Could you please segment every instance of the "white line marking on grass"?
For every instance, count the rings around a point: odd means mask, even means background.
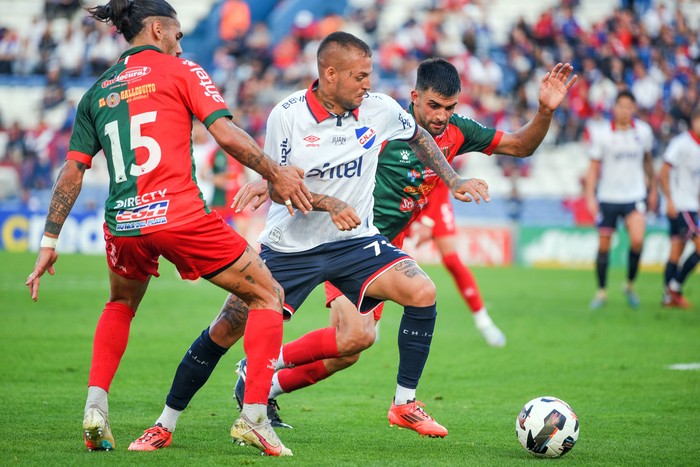
[[[683,371],[690,370],[700,370],[700,363],[696,362],[697,363],[682,363],[669,365],[667,368],[671,370],[679,370]]]

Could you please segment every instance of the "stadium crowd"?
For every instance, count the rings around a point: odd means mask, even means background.
[[[362,37],[375,50],[375,72],[373,87],[406,104],[419,60],[429,57],[445,57],[457,67],[465,85],[457,111],[493,127],[514,128],[525,122],[536,107],[539,78],[557,62],[571,62],[581,78],[555,116],[554,139],[557,144],[585,139],[587,126],[607,117],[619,89],[629,88],[639,103],[639,117],[651,124],[656,142],[655,154],[660,154],[672,136],[687,128],[691,110],[699,102],[700,40],[698,21],[682,12],[683,1],[676,8],[663,1],[622,1],[612,14],[589,24],[577,14],[578,0],[565,0],[541,13],[534,23],[521,19],[511,26],[506,42],[500,43],[486,20],[489,3],[479,0],[434,0],[430,8],[422,9],[395,30],[380,29],[387,2],[350,2],[346,16],[306,11],[299,11],[288,34],[275,42],[268,26],[264,22],[242,24],[244,32],[222,38],[210,61],[209,71],[225,94],[237,123],[262,143],[266,119],[274,103],[294,89],[304,88],[315,76],[315,54],[320,38],[340,28]],[[71,2],[47,2],[46,13],[24,31],[0,25],[0,76],[43,77],[42,115],[61,107],[61,120],[28,128],[0,116],[0,128],[5,144],[0,149],[0,165],[12,167],[19,173],[22,191],[50,188],[55,169],[63,163],[76,105],[65,89],[93,79],[118,59],[126,44],[115,30],[90,20]]]

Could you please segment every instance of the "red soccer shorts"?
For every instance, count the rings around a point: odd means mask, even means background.
[[[420,222],[423,217],[430,218],[434,223],[432,232],[433,238],[438,238],[456,235],[456,229],[454,213],[450,198],[449,190],[444,183],[439,183],[430,194],[428,198],[428,203],[422,210],[420,215],[417,220]]]
[[[217,212],[213,211],[194,222],[140,236],[115,236],[110,233],[105,223],[103,228],[106,245],[107,263],[111,270],[126,279],[144,281],[150,276],[158,276],[158,258],[162,256],[175,265],[182,278],[189,280],[212,277],[225,269],[236,261],[244,252],[248,244]]]

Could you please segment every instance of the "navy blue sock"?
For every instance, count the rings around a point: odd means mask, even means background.
[[[399,329],[398,341],[399,355],[399,365],[397,381],[403,388],[416,389],[429,354],[436,318],[436,304],[426,307],[418,307],[406,306],[404,310]]]
[[[209,327],[202,332],[202,333],[191,345],[178,367],[169,393],[166,398],[166,406],[178,410],[184,410],[196,393],[207,381],[220,359],[228,350],[214,343],[209,336]]]
[[[664,286],[667,287],[670,281],[676,274],[678,269],[678,265],[677,263],[673,263],[669,261],[666,264],[664,272]]]
[[[599,251],[597,256],[596,263],[596,271],[599,289],[605,289],[607,281],[607,275],[609,256],[608,252],[601,252]]]
[[[693,253],[693,254],[689,256],[683,264],[680,271],[676,273],[675,278],[678,283],[683,284],[688,275],[691,273],[700,260],[700,256],[697,251]]]
[[[627,278],[629,282],[633,282],[636,277],[638,270],[639,263],[641,255],[641,251],[637,252],[630,250],[628,257],[628,271]]]

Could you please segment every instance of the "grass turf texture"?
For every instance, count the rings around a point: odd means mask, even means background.
[[[425,267],[438,286],[438,322],[432,350],[418,393],[436,419],[451,431],[446,439],[424,439],[409,430],[389,429],[386,414],[394,391],[397,362],[396,335],[401,309],[389,304],[382,319],[379,342],[365,353],[356,366],[311,388],[280,397],[281,415],[295,429],[277,431],[296,456],[286,459],[262,458],[256,450],[232,445],[228,431],[238,412],[231,397],[236,361],[244,355],[240,344],[232,348],[179,421],[172,447],[153,453],[127,452],[126,447],[159,416],[173,373],[187,347],[215,316],[226,294],[206,282],[182,282],[170,264],[162,261],[160,278],[154,279],[132,326],[130,343],[111,389],[110,418],[117,445],[113,452],[86,452],[82,441],[81,424],[94,327],[108,294],[105,260],[99,256],[61,255],[55,277],[44,276],[38,303],[32,303],[23,282],[34,264],[35,255],[0,252],[0,352],[0,458],[3,464],[50,465],[136,465],[244,465],[278,463],[289,465],[510,465],[552,461],[535,459],[520,448],[513,425],[522,405],[536,396],[551,395],[564,399],[576,410],[581,423],[581,436],[573,451],[557,461],[571,465],[697,465],[700,453],[700,371],[671,371],[668,364],[700,362],[700,311],[663,310],[659,305],[661,273],[642,272],[637,283],[642,305],[636,312],[626,306],[620,287],[624,271],[611,270],[608,307],[594,312],[587,309],[595,285],[592,271],[536,270],[517,268],[474,268],[490,313],[509,338],[504,349],[489,348],[482,339],[446,271],[439,267]],[[317,289],[293,320],[285,325],[285,341],[328,323],[321,290]],[[700,279],[693,275],[687,287],[690,300],[700,301]]]

